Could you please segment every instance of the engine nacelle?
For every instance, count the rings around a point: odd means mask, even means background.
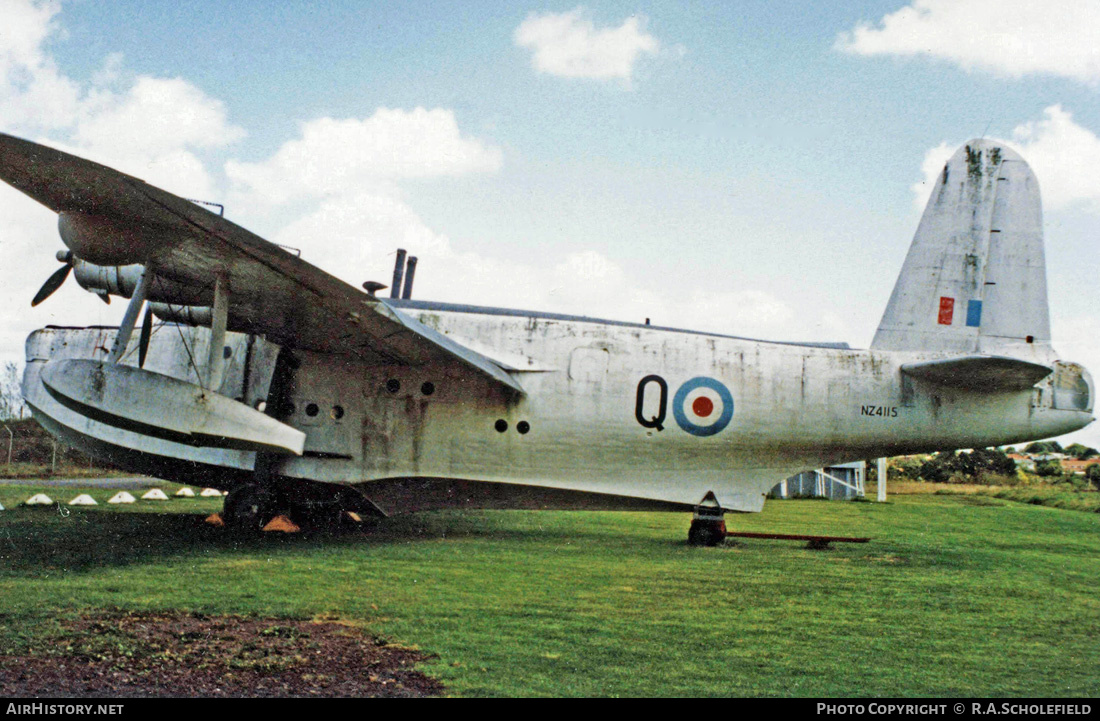
[[[97,265],[74,256],[71,260],[75,277],[79,285],[86,290],[99,294],[108,294],[128,298],[132,296],[142,274],[143,266],[139,264],[115,266]],[[157,275],[148,289],[147,298],[152,301],[174,304],[172,306],[209,304],[212,300],[212,291],[183,284]]]
[[[107,266],[126,265],[142,263],[147,259],[161,235],[154,230],[130,223],[125,223],[106,217],[77,212],[63,212],[59,214],[58,227],[62,241],[77,256],[93,264]]]
[[[78,284],[86,290],[101,294],[107,294],[130,298],[131,297],[141,276],[143,266],[139,264],[120,266],[113,266],[95,265],[74,256],[71,261],[75,278]]]
[[[154,302],[150,306],[155,316],[165,321],[193,326],[199,326],[210,327],[212,323],[213,311],[211,306],[178,305]]]

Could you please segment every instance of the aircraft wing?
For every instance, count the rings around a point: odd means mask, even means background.
[[[384,299],[374,298],[201,206],[105,166],[38,144],[0,133],[0,179],[58,213],[77,213],[104,219],[135,237],[135,258],[125,263],[140,263],[155,269],[155,275],[195,289],[212,303],[215,277],[221,276],[229,285],[229,329],[260,334],[283,346],[352,356],[364,362],[416,366],[443,360],[453,360],[521,395],[523,388],[494,361],[451,340],[387,304]]]

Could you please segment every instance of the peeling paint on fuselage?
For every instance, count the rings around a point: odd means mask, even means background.
[[[511,402],[491,384],[445,365],[416,368],[369,367],[339,381],[320,381],[323,387],[363,387],[363,414],[377,420],[370,432],[399,442],[387,444],[384,455],[319,464],[308,458],[285,461],[284,474],[350,483],[368,482],[401,474],[518,483],[691,503],[713,490],[727,507],[749,510],[760,505],[756,498],[775,483],[800,470],[881,455],[1006,443],[1053,435],[1080,425],[1080,416],[1035,404],[1032,392],[987,394],[935,387],[901,375],[900,364],[933,357],[929,354],[877,352],[768,343],[655,328],[609,325],[591,321],[433,311],[429,318],[435,329],[491,358],[507,358],[510,366],[529,365],[537,370],[515,372],[527,395]],[[681,384],[700,376],[715,379],[729,389],[736,407],[729,425],[713,436],[699,437],[679,427],[670,410],[661,428],[643,426],[636,416],[639,391],[639,381],[654,374],[667,383],[669,405]],[[325,357],[316,357],[303,363],[301,393],[309,394],[315,366],[318,380],[327,376]],[[430,397],[420,392],[424,382],[433,384]],[[397,392],[384,390],[391,379],[399,384]],[[410,312],[423,322],[430,314]],[[654,398],[641,399],[651,409]],[[577,354],[587,357],[582,369]]]

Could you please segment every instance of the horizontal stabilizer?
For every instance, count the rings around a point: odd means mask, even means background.
[[[42,383],[53,398],[71,410],[92,420],[136,433],[187,445],[253,451],[268,451],[296,455],[302,455],[305,437],[303,433],[240,402],[179,379],[130,366],[83,359],[49,360],[42,372]]]
[[[992,391],[1011,391],[1028,389],[1053,372],[1053,367],[1004,356],[966,356],[957,358],[902,364],[901,371],[908,375],[941,385],[971,390]]]

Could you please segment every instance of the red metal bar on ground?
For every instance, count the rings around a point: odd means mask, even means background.
[[[822,542],[826,543],[833,542],[868,543],[871,539],[868,537],[841,537],[835,536],[801,535],[766,533],[744,532],[727,532],[726,536],[731,537],[754,538],[776,540],[797,540],[813,542]]]

